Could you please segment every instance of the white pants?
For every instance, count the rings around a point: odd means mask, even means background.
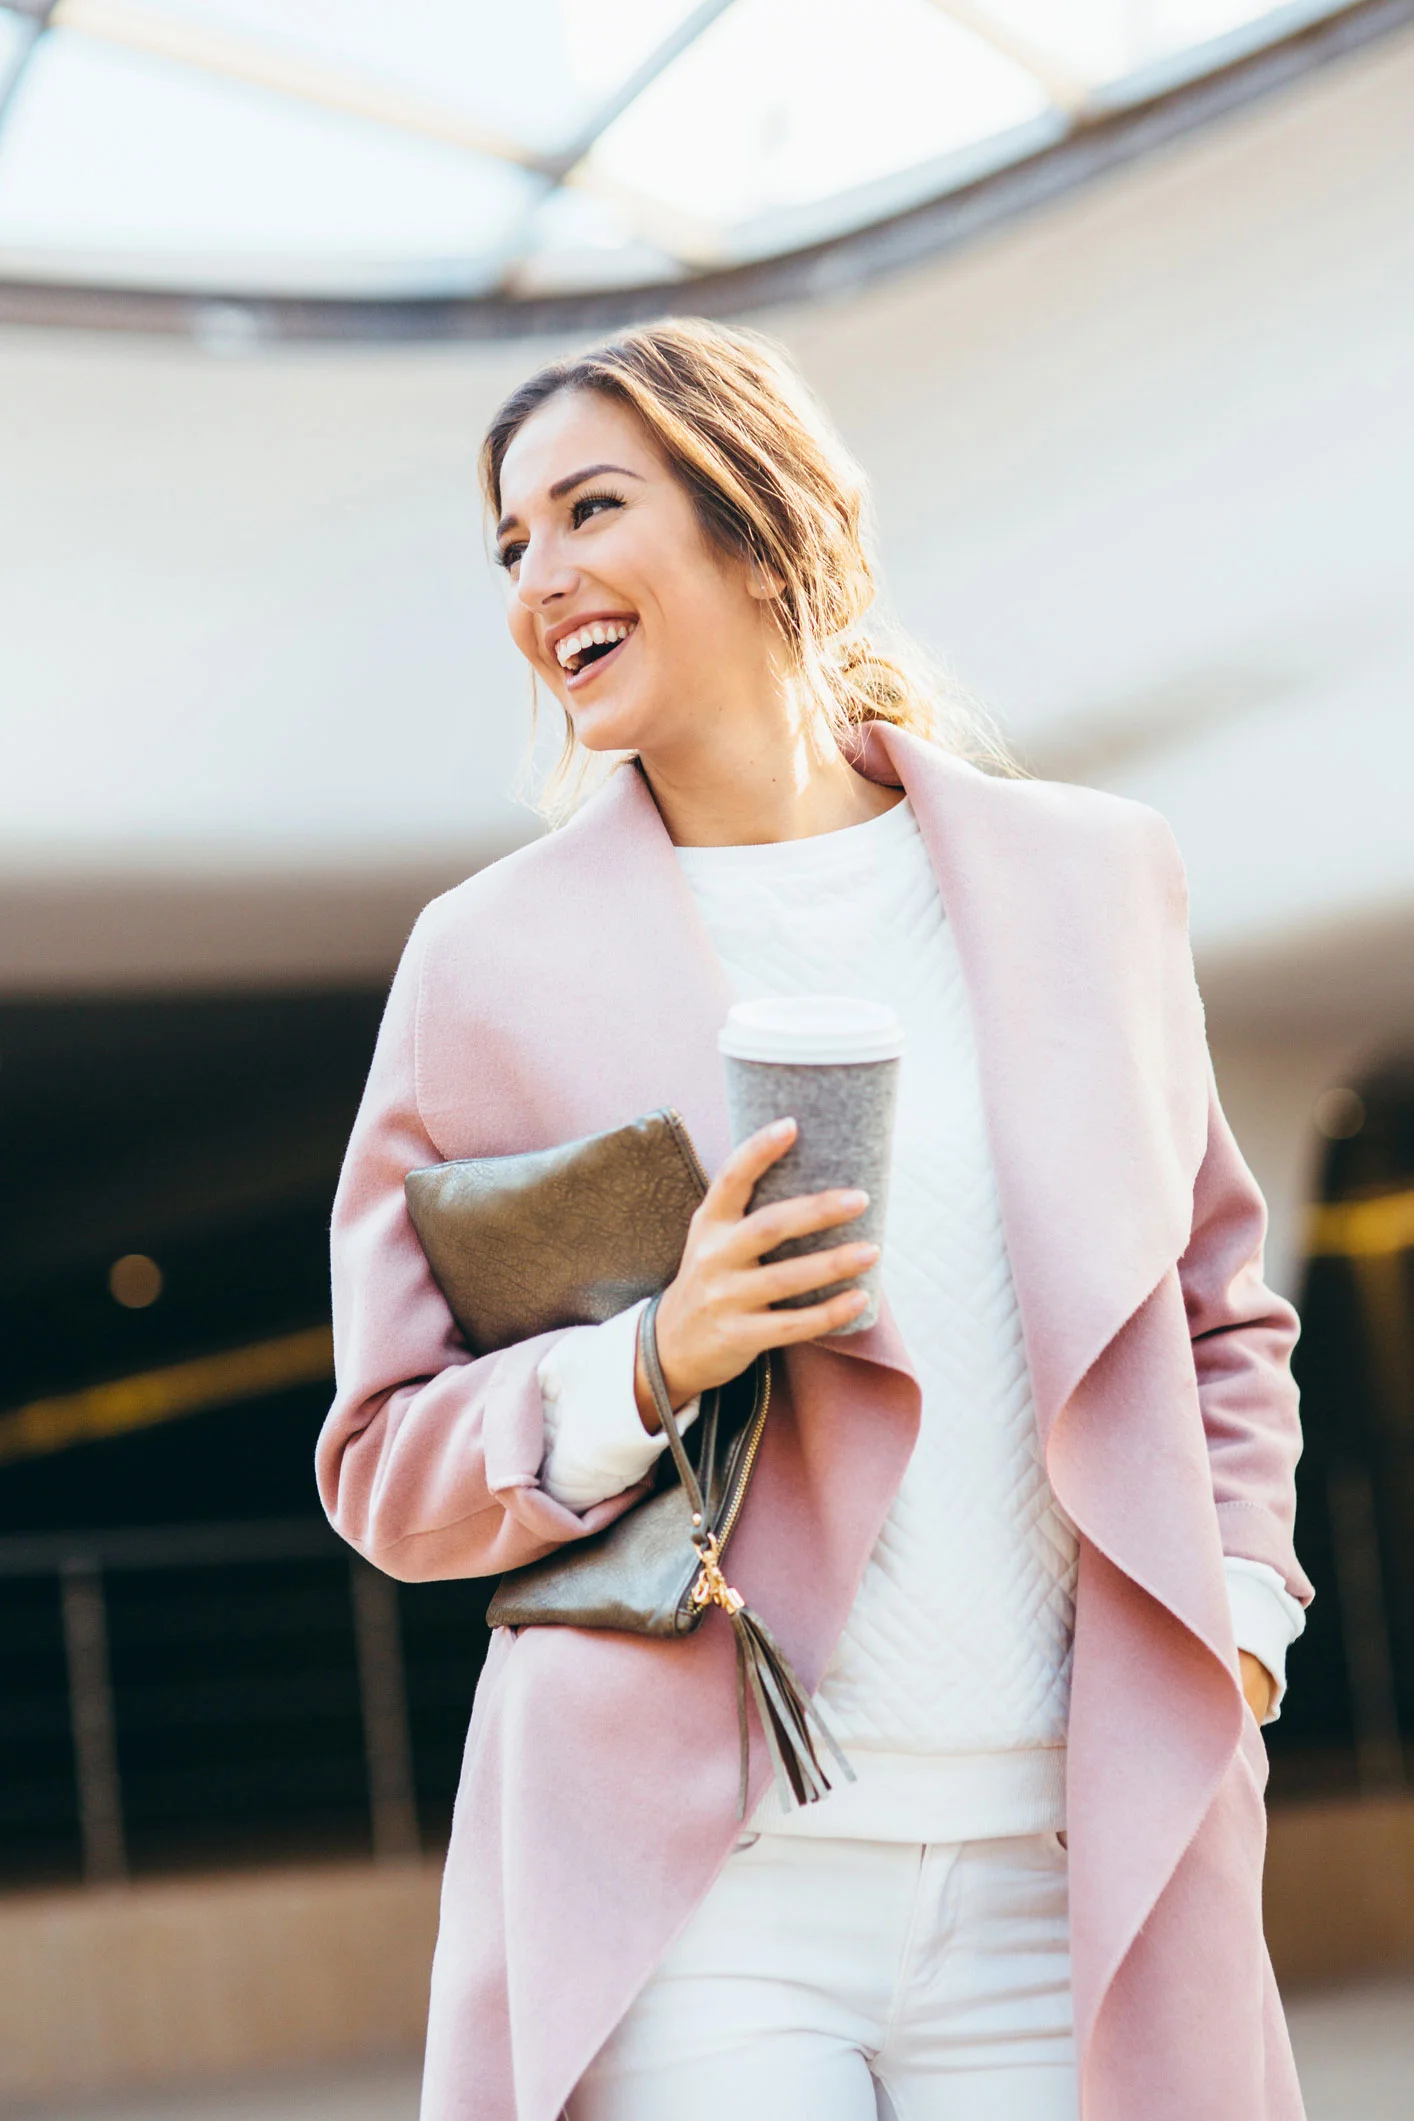
[[[738,1850],[582,2081],[567,2106],[569,2121],[991,2121],[1075,2121],[1078,2116],[1069,1971],[1067,1858],[1056,1834],[923,1846],[763,1835]]]

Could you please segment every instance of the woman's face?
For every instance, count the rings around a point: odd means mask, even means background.
[[[520,651],[565,707],[580,741],[593,750],[632,750],[666,757],[721,734],[723,717],[752,710],[770,684],[780,636],[769,614],[769,594],[747,563],[729,560],[703,535],[688,494],[632,411],[597,392],[565,391],[548,401],[519,428],[504,457],[497,555],[506,572],[510,629]]]

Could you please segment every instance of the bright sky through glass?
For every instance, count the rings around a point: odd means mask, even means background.
[[[740,0],[619,120],[592,156],[592,167],[628,184],[656,171],[655,189],[669,202],[705,220],[735,224],[772,209],[800,206],[858,186],[1034,116],[1046,106],[1036,80],[950,20],[929,0],[869,0],[862,15],[860,0]]]
[[[18,85],[0,133],[0,276],[260,292],[535,291],[660,279],[797,246],[940,190],[977,155],[1040,142],[1093,90],[1270,12],[1252,0],[742,0],[717,8],[670,0],[174,0],[61,0]],[[694,17],[700,30],[616,117],[605,106]],[[593,132],[599,135],[562,185],[533,166]],[[23,38],[0,0],[0,84]]]

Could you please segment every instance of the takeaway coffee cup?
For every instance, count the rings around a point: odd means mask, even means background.
[[[751,1207],[841,1188],[861,1188],[869,1194],[868,1209],[851,1221],[784,1244],[763,1257],[767,1263],[823,1250],[854,1239],[883,1243],[899,1060],[905,1037],[898,1016],[885,1005],[846,997],[818,996],[757,1000],[732,1007],[720,1036],[733,1141],[737,1145],[766,1124],[789,1116],[797,1121],[798,1135],[787,1153],[767,1170],[754,1191]],[[802,1308],[850,1286],[863,1286],[870,1297],[864,1311],[835,1332],[848,1335],[873,1325],[880,1309],[879,1262],[863,1275],[782,1301],[778,1308]]]

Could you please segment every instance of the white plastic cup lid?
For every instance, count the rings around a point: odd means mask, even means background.
[[[902,1023],[893,1009],[879,1003],[843,996],[792,996],[743,1002],[733,1006],[719,1035],[719,1050],[726,1057],[777,1064],[858,1064],[896,1059],[903,1051],[905,1036]]]

